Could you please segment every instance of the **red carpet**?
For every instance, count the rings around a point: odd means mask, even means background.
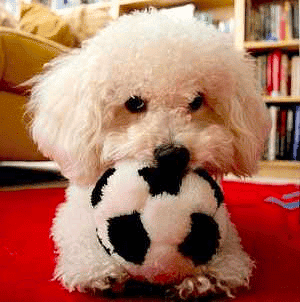
[[[251,281],[251,290],[239,292],[235,301],[240,302],[300,302],[300,212],[298,204],[299,196],[286,195],[300,190],[300,188],[293,185],[259,185],[226,181],[224,184],[225,198],[234,223],[236,224],[242,238],[243,245],[256,261],[257,268]],[[68,302],[111,301],[107,298],[93,297],[88,294],[68,293],[57,281],[51,281],[54,264],[53,244],[49,236],[49,230],[56,206],[64,199],[64,189],[34,189],[11,192],[0,192],[0,211],[1,219],[0,242],[0,301],[19,302],[57,302],[64,301]],[[149,297],[144,299],[138,298],[116,299],[112,301],[158,301]],[[280,205],[275,203],[279,201],[284,202]],[[269,196],[274,198],[266,201]],[[216,301],[226,301],[222,298]]]

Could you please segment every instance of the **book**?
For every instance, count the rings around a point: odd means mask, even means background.
[[[267,159],[270,160],[275,160],[276,158],[276,149],[277,123],[277,119],[279,107],[277,106],[272,105],[269,109],[271,120],[272,125],[269,137],[268,144]]]
[[[280,96],[286,96],[288,95],[288,91],[289,73],[289,59],[287,54],[282,54],[281,58],[280,75]]]
[[[285,159],[289,160],[293,158],[292,154],[293,152],[294,133],[294,112],[293,108],[289,108],[287,111],[287,115],[286,132],[286,150]]]
[[[272,28],[271,30],[272,25],[271,14],[271,6],[268,4],[264,4],[266,5],[262,5],[262,11],[261,9],[263,16],[263,30],[264,28],[263,35],[262,39],[269,41],[267,40],[271,40],[271,35]]]
[[[269,41],[279,41],[280,39],[280,23],[281,15],[280,17],[281,9],[281,5],[279,4],[270,4],[270,29],[268,35],[266,36],[266,40]]]
[[[280,96],[280,91],[281,65],[281,61],[282,51],[280,50],[275,50],[272,55],[272,68],[271,72],[272,82],[272,87],[271,96],[275,97]]]
[[[279,36],[280,40],[285,40],[286,38],[286,28],[287,18],[287,14],[284,6],[281,6],[280,9],[280,17],[279,32]]]
[[[279,135],[278,142],[278,150],[277,159],[284,160],[282,159],[286,159],[286,144],[287,126],[287,109],[283,108],[281,108],[281,110],[279,112],[279,118],[280,122],[277,124],[279,124],[278,135]]]
[[[293,56],[291,62],[291,95],[295,96],[299,96],[300,94],[300,82],[299,84],[300,78],[300,57],[298,56]]]
[[[291,8],[292,14],[292,19],[291,17],[292,23],[292,38],[295,39],[299,39],[299,2],[297,1],[292,3],[292,10]]]
[[[273,53],[270,53],[267,57],[267,65],[266,82],[267,80],[266,86],[266,90],[268,95],[270,95],[272,94],[273,86],[273,76],[272,78],[273,70]]]
[[[295,124],[293,148],[293,160],[300,160],[300,105],[297,105],[295,109]]]
[[[285,1],[284,4],[283,12],[285,20],[285,35],[284,40],[291,40],[292,38],[292,7],[290,2],[289,1]]]

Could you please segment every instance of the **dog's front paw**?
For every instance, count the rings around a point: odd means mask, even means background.
[[[237,289],[241,287],[248,287],[249,283],[249,279],[241,279],[234,277],[228,277],[228,275],[226,279],[224,275],[218,274],[214,272],[209,272],[185,278],[179,285],[175,286],[175,295],[181,299],[186,300],[208,296],[218,294],[224,294],[230,298],[235,298],[234,294]]]
[[[214,292],[215,292],[215,287],[213,283],[207,277],[203,275],[198,275],[200,276],[194,276],[185,278],[179,285],[175,287],[175,292],[172,293],[177,296],[178,296],[178,298],[185,300],[193,298],[201,297],[206,296]]]
[[[54,279],[59,280],[65,288],[70,291],[77,290],[80,292],[85,292],[89,291],[98,292],[110,291],[115,292],[121,292],[125,283],[129,278],[129,276],[127,272],[119,266],[112,265],[104,269],[101,267],[96,266],[87,270],[71,270],[69,266],[67,270],[67,266],[57,266]]]
[[[117,294],[123,292],[125,284],[129,277],[128,273],[124,271],[112,271],[105,273],[105,274],[92,279],[85,283],[77,286],[78,291],[83,292],[89,291],[100,292],[110,292],[114,294]]]

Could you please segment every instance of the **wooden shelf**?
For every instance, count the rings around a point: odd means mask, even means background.
[[[300,41],[298,40],[289,40],[285,41],[279,41],[275,42],[271,41],[252,41],[244,42],[244,48],[248,50],[249,51],[267,51],[273,49],[285,49],[290,51],[295,50],[295,51],[299,51]]]
[[[195,0],[190,2],[194,3],[199,9],[203,10],[207,10],[219,8],[224,7],[233,7],[235,1],[233,0]]]
[[[131,11],[134,10],[141,10],[145,9],[149,7],[162,8],[173,7],[191,3],[193,2],[189,0],[163,1],[159,0],[144,0],[140,1],[132,0],[120,0],[119,5],[121,14],[126,14]]]
[[[136,0],[120,0],[119,3],[119,5],[127,5],[134,4],[138,3],[149,2],[149,0],[138,0],[140,1]]]
[[[119,0],[119,5],[121,9],[121,11],[126,13],[126,12],[131,10],[132,9],[141,9],[146,8],[151,6],[156,8],[173,7],[191,3],[193,4],[198,8],[202,10],[206,10],[223,7],[233,7],[233,0],[139,0],[141,1],[133,0]]]
[[[171,0],[173,1],[165,0],[119,0],[119,4],[120,6],[127,5],[134,5],[134,6],[146,4],[151,5],[157,7],[165,7],[182,5],[192,3],[195,1],[187,0]]]
[[[141,4],[146,3],[153,6],[158,7],[165,7],[182,5],[190,3],[192,3],[203,8],[204,9],[208,9],[225,6],[233,6],[233,0],[139,0],[141,1],[135,0],[119,0],[119,5]]]
[[[289,104],[294,103],[300,103],[300,96],[285,96],[279,97],[263,96],[264,101],[267,103],[285,103]]]
[[[259,176],[270,177],[270,176],[280,178],[300,179],[300,162],[298,161],[281,161],[277,160],[275,161],[261,161],[259,164],[259,169],[258,174]]]

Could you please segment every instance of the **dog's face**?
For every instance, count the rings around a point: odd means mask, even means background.
[[[103,30],[80,50],[58,59],[50,70],[42,75],[34,89],[29,106],[34,115],[33,128],[33,135],[43,152],[58,162],[64,174],[74,182],[83,183],[93,183],[102,170],[120,160],[133,158],[147,162],[155,161],[154,153],[162,147],[172,151],[173,146],[183,146],[189,153],[189,167],[195,168],[200,166],[208,170],[211,174],[220,175],[231,172],[241,176],[253,173],[269,127],[269,123],[263,103],[256,92],[253,63],[244,54],[233,49],[224,35],[204,26],[196,20],[184,21],[173,20],[157,12],[153,12],[124,17]]]

